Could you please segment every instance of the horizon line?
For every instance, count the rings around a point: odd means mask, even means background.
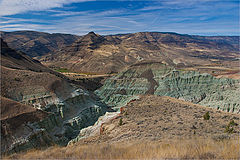
[[[123,35],[131,34],[142,33],[163,33],[168,34],[166,33],[173,34],[184,35],[197,36],[214,37],[218,36],[219,37],[223,36],[234,37],[240,37],[240,35],[217,35],[217,33],[212,35],[210,34],[208,35],[204,34],[200,34],[194,33],[196,34],[182,33],[170,31],[147,31],[133,32],[123,33],[107,34],[100,34],[95,31],[88,31],[88,33],[84,34],[75,34],[60,32],[48,32],[44,31],[30,30],[22,30],[8,31],[0,30],[0,32],[6,32],[10,33],[15,32],[36,32],[52,34],[66,34],[71,35],[82,36],[86,35],[91,32],[93,32],[100,35],[106,36]],[[2,35],[1,36],[2,38]]]

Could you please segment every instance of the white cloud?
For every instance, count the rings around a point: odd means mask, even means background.
[[[68,4],[79,2],[94,1],[92,0],[1,0],[0,3],[0,16],[12,15],[16,14],[23,13],[30,11],[41,11],[53,8],[56,8],[63,7],[63,5]]]
[[[78,12],[66,11],[59,11],[61,12],[56,12],[58,13],[52,15],[50,16],[56,17],[69,16],[84,15],[90,13],[87,11]]]
[[[165,9],[165,7],[161,6],[149,6],[145,7],[141,9],[138,10],[140,11],[147,11],[156,10]]]
[[[61,19],[51,20],[50,24],[47,20],[41,20],[37,21],[36,19],[24,19],[4,17],[0,18],[1,23],[0,30],[10,31],[19,30],[32,30],[48,32],[54,33],[53,32],[67,33],[78,34],[80,35],[88,33],[90,31],[94,31],[101,34],[113,33],[117,33],[121,30],[124,30],[121,32],[132,32],[136,27],[139,23],[135,21],[127,16],[118,17],[127,11],[119,9],[115,10],[109,10],[98,12],[93,11],[77,12],[68,11],[54,10],[48,10],[48,12],[52,12],[54,14],[48,14],[51,16],[60,16],[61,14]],[[67,16],[71,14],[73,16]]]
[[[233,8],[235,4],[216,3],[210,5],[205,3],[209,0],[202,0],[200,4],[196,1],[192,0],[181,1],[185,3],[182,3],[178,0],[155,2],[155,1],[150,5],[138,9],[132,10],[128,8],[119,7],[114,9],[78,11],[67,8],[73,6],[64,6],[64,11],[55,7],[63,7],[63,5],[79,1],[80,0],[51,0],[45,2],[38,0],[39,7],[30,4],[25,5],[25,11],[15,11],[21,13],[35,10],[43,10],[46,12],[35,12],[30,14],[39,14],[39,18],[33,19],[24,19],[5,17],[1,17],[3,10],[5,10],[2,6],[4,0],[0,1],[0,7],[3,8],[0,13],[0,30],[10,31],[19,30],[33,30],[54,33],[58,32],[63,33],[69,33],[81,35],[88,33],[90,31],[94,31],[100,34],[131,33],[129,32],[150,31],[175,32],[181,33],[196,34],[212,33],[216,31],[220,34],[237,34],[236,28],[240,27],[234,23],[232,19],[221,19],[221,17],[228,15],[230,16],[234,14],[228,10],[231,9],[235,12]],[[27,2],[31,0],[7,0],[15,3],[21,1]],[[41,18],[42,14],[50,16],[50,20]],[[45,4],[40,5],[40,1]],[[31,6],[33,7],[26,8],[26,6]],[[167,12],[164,8],[169,10]],[[195,5],[192,5],[194,1]],[[11,6],[13,4],[7,4]]]
[[[160,1],[153,1],[151,5],[150,6],[146,6],[138,10],[141,11],[151,11],[155,10],[172,9],[179,9],[188,8],[194,6],[196,7],[196,5],[201,7],[202,5],[203,4],[204,4],[208,2],[213,2],[218,0],[164,0]]]

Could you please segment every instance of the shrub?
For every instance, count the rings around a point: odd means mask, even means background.
[[[120,126],[123,125],[123,121],[121,117],[119,120],[119,124]]]
[[[231,128],[228,124],[225,129],[225,133],[229,133],[230,134],[235,132],[232,126]]]
[[[210,118],[209,112],[206,112],[203,117],[205,121],[206,120],[209,120]]]
[[[238,125],[235,121],[234,123],[234,120],[231,120],[229,123],[229,125],[233,126],[237,126]]]
[[[21,81],[20,78],[16,77],[13,79],[16,81]]]
[[[239,125],[235,122],[233,121],[235,120],[231,120],[228,125],[227,125],[225,129],[225,133],[230,133],[228,134],[235,133],[234,126],[235,126]]]

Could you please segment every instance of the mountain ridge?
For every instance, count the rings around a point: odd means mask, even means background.
[[[81,36],[78,36],[70,34],[52,33],[52,34],[44,32],[30,31],[22,31],[8,32],[0,31],[1,36],[4,41],[12,48],[21,51],[25,53],[31,57],[41,56],[47,54],[53,54],[57,47],[59,49],[66,46],[67,45],[71,44],[79,38]]]
[[[47,55],[40,60],[46,65],[51,66],[67,68],[76,72],[94,72],[107,73],[118,72],[127,66],[144,61],[153,61],[157,60],[172,66],[182,65],[186,66],[199,65],[212,65],[223,64],[232,61],[235,68],[237,65],[236,61],[239,56],[238,47],[240,46],[236,42],[240,37],[207,37],[184,35],[172,33],[146,32],[139,32],[137,33],[121,35],[102,36],[99,41],[84,41],[87,39],[85,38],[80,39],[73,44],[66,47],[62,50],[53,55]],[[81,47],[82,43],[87,44]],[[89,45],[94,47],[85,47]],[[87,35],[83,36],[84,37],[89,36]]]

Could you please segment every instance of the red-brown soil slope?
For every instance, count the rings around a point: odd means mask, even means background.
[[[2,46],[1,55],[1,84],[2,82],[1,89],[1,95],[8,98],[16,100],[23,100],[19,97],[22,97],[27,94],[28,96],[32,92],[51,92],[65,95],[70,94],[71,90],[67,93],[63,92],[67,92],[69,85],[66,80],[64,76],[56,72],[55,72],[44,66],[38,61],[33,59],[21,52],[18,52],[8,47],[8,46],[1,38],[1,48]]]
[[[22,125],[22,124],[30,122],[36,122],[41,120],[47,117],[48,115],[47,113],[40,110],[36,109],[31,106],[25,105],[7,98],[1,97],[1,128],[2,136],[3,136],[10,133],[7,132],[12,132]]]

